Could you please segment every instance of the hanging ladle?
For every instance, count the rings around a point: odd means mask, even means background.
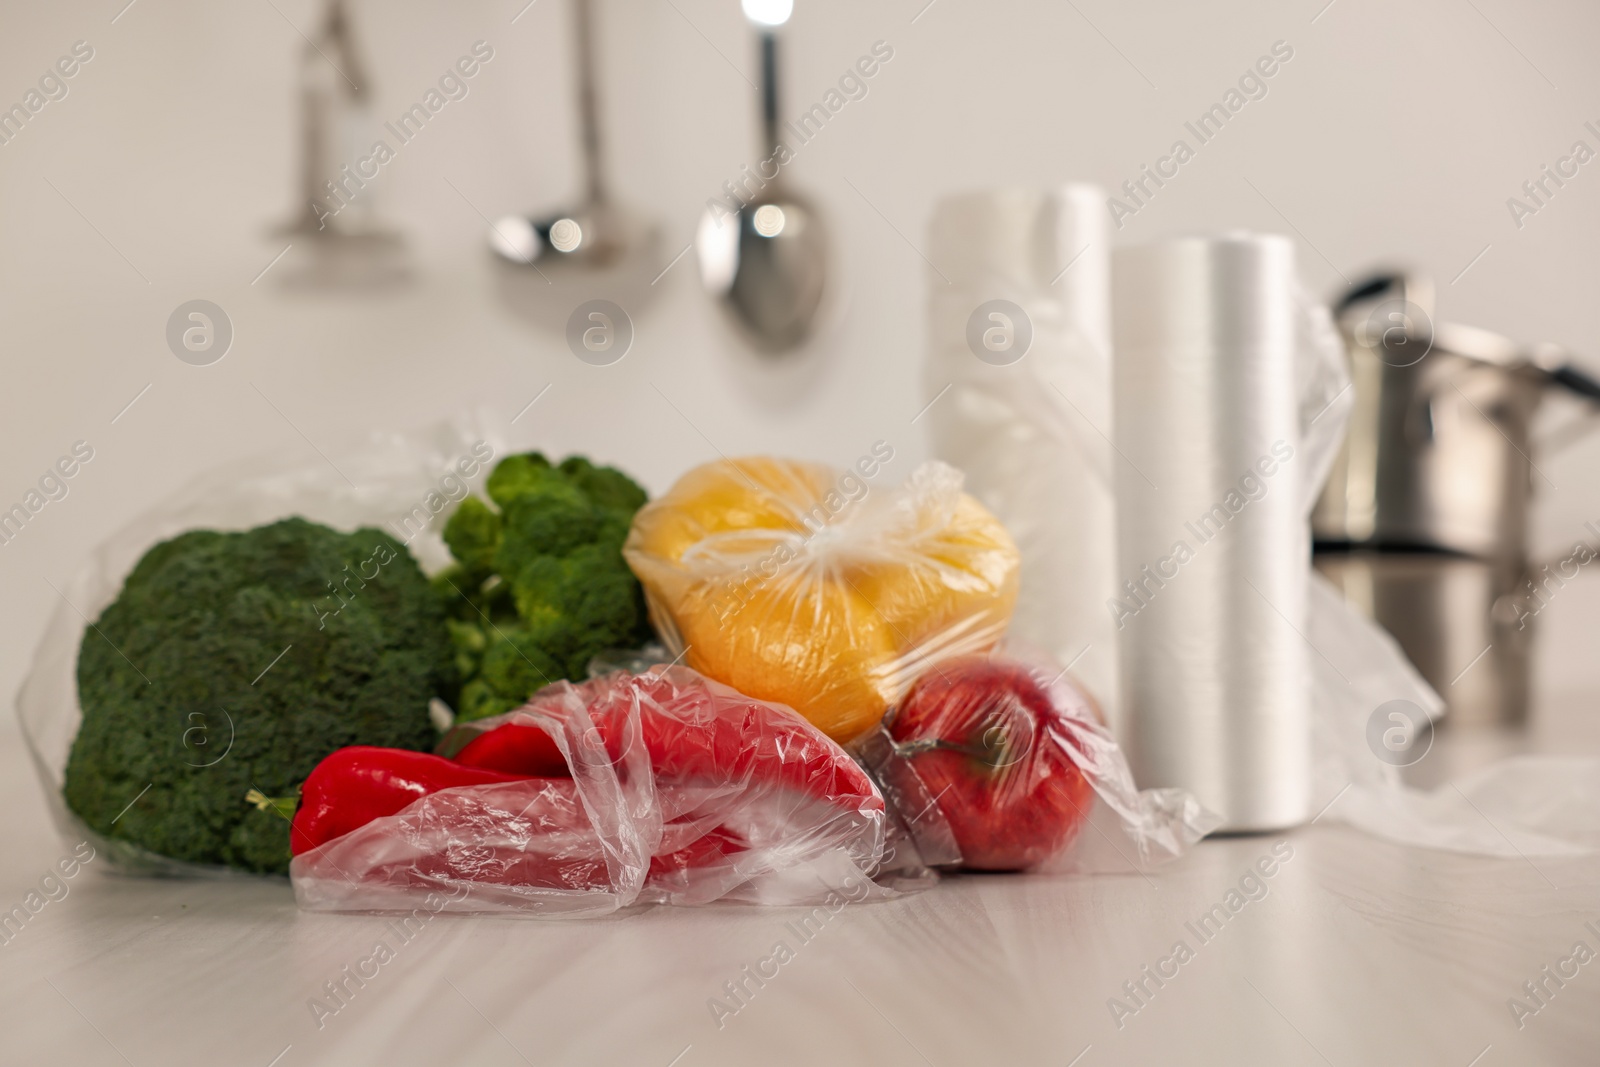
[[[540,217],[513,215],[500,217],[490,226],[489,243],[495,254],[512,263],[527,265],[563,262],[582,267],[606,267],[647,242],[647,232],[611,199],[603,179],[601,134],[597,100],[591,0],[573,0],[573,21],[585,193],[582,204]]]

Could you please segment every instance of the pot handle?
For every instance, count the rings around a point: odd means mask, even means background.
[[[1518,353],[1521,362],[1534,368],[1543,374],[1546,384],[1560,387],[1573,395],[1595,402],[1600,402],[1600,379],[1573,360],[1573,353],[1562,345],[1546,342],[1523,347]]]
[[[1551,383],[1562,387],[1574,394],[1596,402],[1600,402],[1600,379],[1571,363],[1566,363],[1548,370],[1547,375]]]
[[[1543,371],[1548,385],[1561,387],[1570,393],[1600,405],[1600,380],[1588,372],[1569,362],[1535,362]],[[1586,437],[1600,427],[1600,409],[1591,408],[1573,418],[1561,427],[1547,434],[1542,440],[1535,442],[1535,447],[1542,452],[1558,452]]]

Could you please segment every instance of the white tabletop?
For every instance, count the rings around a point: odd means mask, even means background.
[[[1211,840],[1155,877],[964,876],[902,900],[846,908],[803,942],[789,925],[801,912],[735,906],[641,910],[600,920],[559,922],[440,915],[402,943],[383,917],[299,913],[286,881],[182,882],[110,877],[92,861],[0,951],[0,1062],[98,1064],[630,1064],[689,1067],[714,1064],[1240,1064],[1593,1064],[1600,1055],[1600,963],[1582,966],[1518,1027],[1507,1001],[1573,953],[1577,941],[1600,949],[1600,859],[1488,859],[1392,846],[1328,821],[1287,835]],[[1415,771],[1439,783],[1506,751],[1600,752],[1584,638],[1600,619],[1600,581],[1586,580],[1551,607],[1538,651],[1539,705],[1528,730],[1446,733]],[[9,723],[0,739],[4,808],[0,905],[18,904],[67,850],[49,828],[34,777]],[[1190,926],[1281,840],[1294,852],[1267,882],[1268,892],[1203,941]],[[344,1004],[328,999],[325,986],[370,955],[381,939],[394,953],[363,985],[346,979]],[[795,954],[761,985],[744,977],[781,939]],[[1180,940],[1191,958],[1164,963]],[[744,981],[745,996],[731,999],[724,984]],[[1143,967],[1169,974],[1158,987]],[[1123,983],[1144,983],[1136,1000]]]

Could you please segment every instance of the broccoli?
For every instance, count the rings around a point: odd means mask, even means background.
[[[444,612],[414,560],[391,535],[368,527],[347,535],[298,517],[244,532],[191,531],[155,546],[135,566],[118,597],[83,635],[76,672],[83,719],[66,766],[64,794],[68,807],[99,833],[177,859],[268,872],[285,872],[290,859],[288,821],[245,802],[252,789],[273,797],[292,793],[324,756],[353,743],[428,750],[438,737],[428,715],[431,697],[455,697],[453,650]]]
[[[620,554],[635,512],[647,501],[646,493],[626,475],[574,455],[555,467],[541,454],[533,453],[505,457],[485,482],[491,504],[473,496],[463,500],[442,531],[456,563],[434,580],[452,615],[451,632],[463,684],[457,711],[462,720],[486,717],[519,707],[534,690],[562,678],[583,680],[589,660],[602,650],[637,647],[651,636],[641,588]]]

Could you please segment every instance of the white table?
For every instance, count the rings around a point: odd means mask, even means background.
[[[1600,858],[1532,863],[1405,849],[1326,822],[1286,836],[1294,854],[1267,883],[1269,891],[1203,944],[1187,928],[1281,839],[1275,836],[1212,840],[1154,878],[961,877],[906,900],[846,908],[803,944],[784,926],[797,912],[734,907],[652,909],[596,921],[544,922],[441,915],[401,946],[383,918],[298,913],[285,881],[171,882],[109,877],[92,862],[0,952],[0,1064],[438,1064],[905,1064],[1369,1064],[1518,1065],[1600,1063],[1600,960],[1584,967],[1518,1030],[1506,1002],[1581,940],[1600,950]],[[1496,755],[1522,750],[1600,753],[1586,640],[1600,620],[1600,581],[1586,580],[1549,608],[1539,650],[1537,715],[1527,731],[1445,734],[1416,771],[1440,782]],[[9,723],[0,739],[4,809],[0,901],[9,909],[66,850],[49,829],[34,778]],[[796,955],[718,1026],[708,1002],[736,979],[783,938]],[[385,938],[396,956],[321,1022],[308,1003]],[[1123,991],[1183,939],[1194,956],[1140,1004]],[[1110,997],[1139,1010],[1114,1019]]]

